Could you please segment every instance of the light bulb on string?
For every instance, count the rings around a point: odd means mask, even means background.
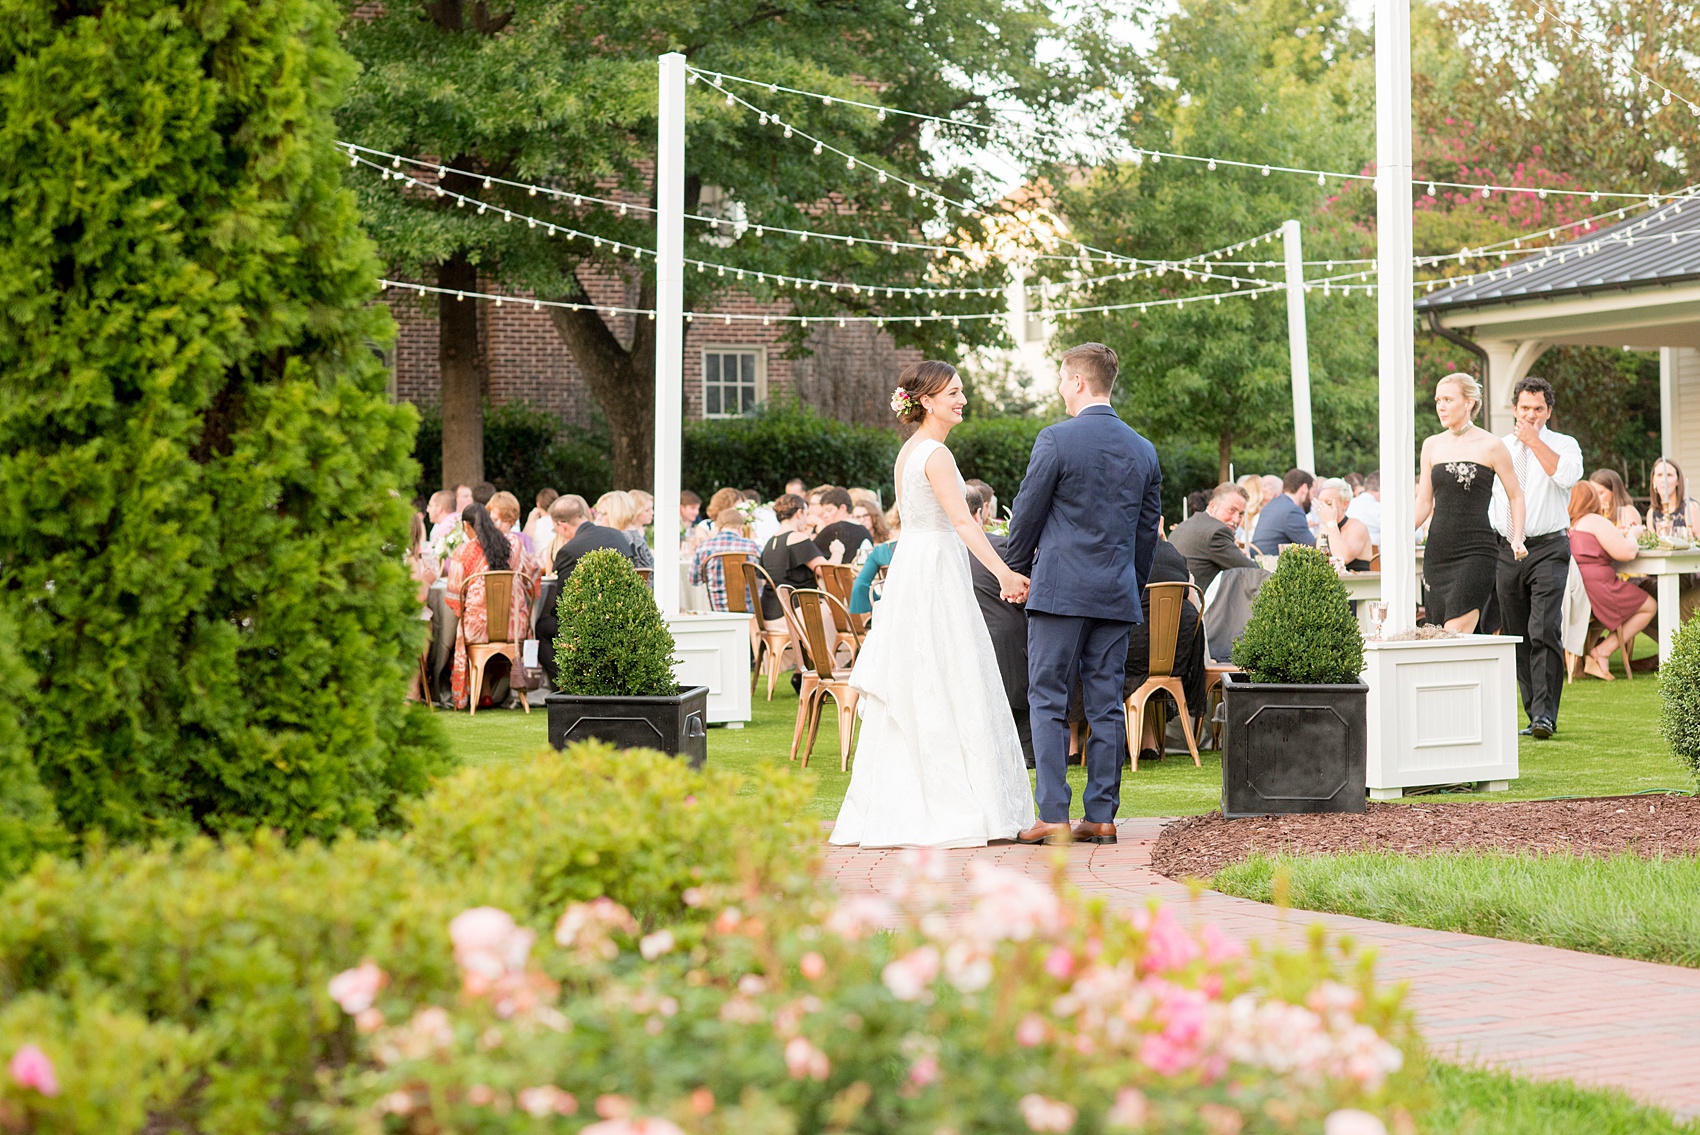
[[[1270,175],[1271,171],[1270,167],[1266,165],[1261,168],[1261,174],[1266,177]]]
[[[783,131],[783,137],[788,139],[793,136],[793,132],[792,128],[789,124],[785,124]]]
[[[1207,169],[1213,171],[1217,168],[1215,159],[1211,158],[1207,163]]]
[[[483,188],[488,189],[492,187],[492,180],[487,176],[483,179],[482,186]]]

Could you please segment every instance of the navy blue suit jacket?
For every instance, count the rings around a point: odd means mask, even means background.
[[[1012,507],[1006,559],[1012,569],[1032,578],[1026,608],[1031,612],[1090,617],[1131,623],[1144,621],[1140,594],[1147,582],[1158,537],[1161,475],[1154,445],[1120,420],[1108,405],[1090,405],[1073,418],[1046,428],[1038,434],[1027,471]]]

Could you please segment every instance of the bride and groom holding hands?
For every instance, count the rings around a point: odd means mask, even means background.
[[[1154,446],[1119,419],[1109,402],[1119,363],[1113,350],[1100,344],[1083,344],[1062,355],[1059,388],[1070,418],[1040,431],[1011,514],[1005,563],[966,508],[965,485],[945,441],[967,403],[956,369],[943,362],[922,362],[905,369],[891,403],[900,420],[919,427],[898,453],[894,479],[903,526],[873,627],[851,673],[862,720],[850,785],[830,842],[871,847],[975,847],[994,841],[1114,843],[1125,742],[1121,697],[1130,626],[1145,620],[1140,598],[1158,540],[1161,477]],[[970,576],[970,554],[995,574],[1006,601],[1027,603],[1029,697],[1037,786],[1035,795]],[[1083,819],[1070,827],[1068,698],[1076,679],[1081,683],[1088,725]]]

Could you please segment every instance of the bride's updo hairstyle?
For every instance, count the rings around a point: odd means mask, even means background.
[[[920,401],[923,396],[940,394],[959,374],[951,364],[940,361],[921,361],[906,367],[899,376],[898,389],[905,395],[903,408],[897,411],[898,421],[911,424],[918,423],[925,418],[927,412]]]

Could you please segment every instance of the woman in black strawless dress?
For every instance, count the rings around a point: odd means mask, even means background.
[[[1425,439],[1422,449],[1422,468],[1416,496],[1416,522],[1419,527],[1432,516],[1424,552],[1423,573],[1427,595],[1425,622],[1461,633],[1472,633],[1495,585],[1498,557],[1498,537],[1488,518],[1496,475],[1505,489],[1510,512],[1512,549],[1519,560],[1527,553],[1523,546],[1524,502],[1519,479],[1504,441],[1470,421],[1481,400],[1480,387],[1470,375],[1452,374],[1441,380],[1436,389],[1436,412],[1447,431]]]

